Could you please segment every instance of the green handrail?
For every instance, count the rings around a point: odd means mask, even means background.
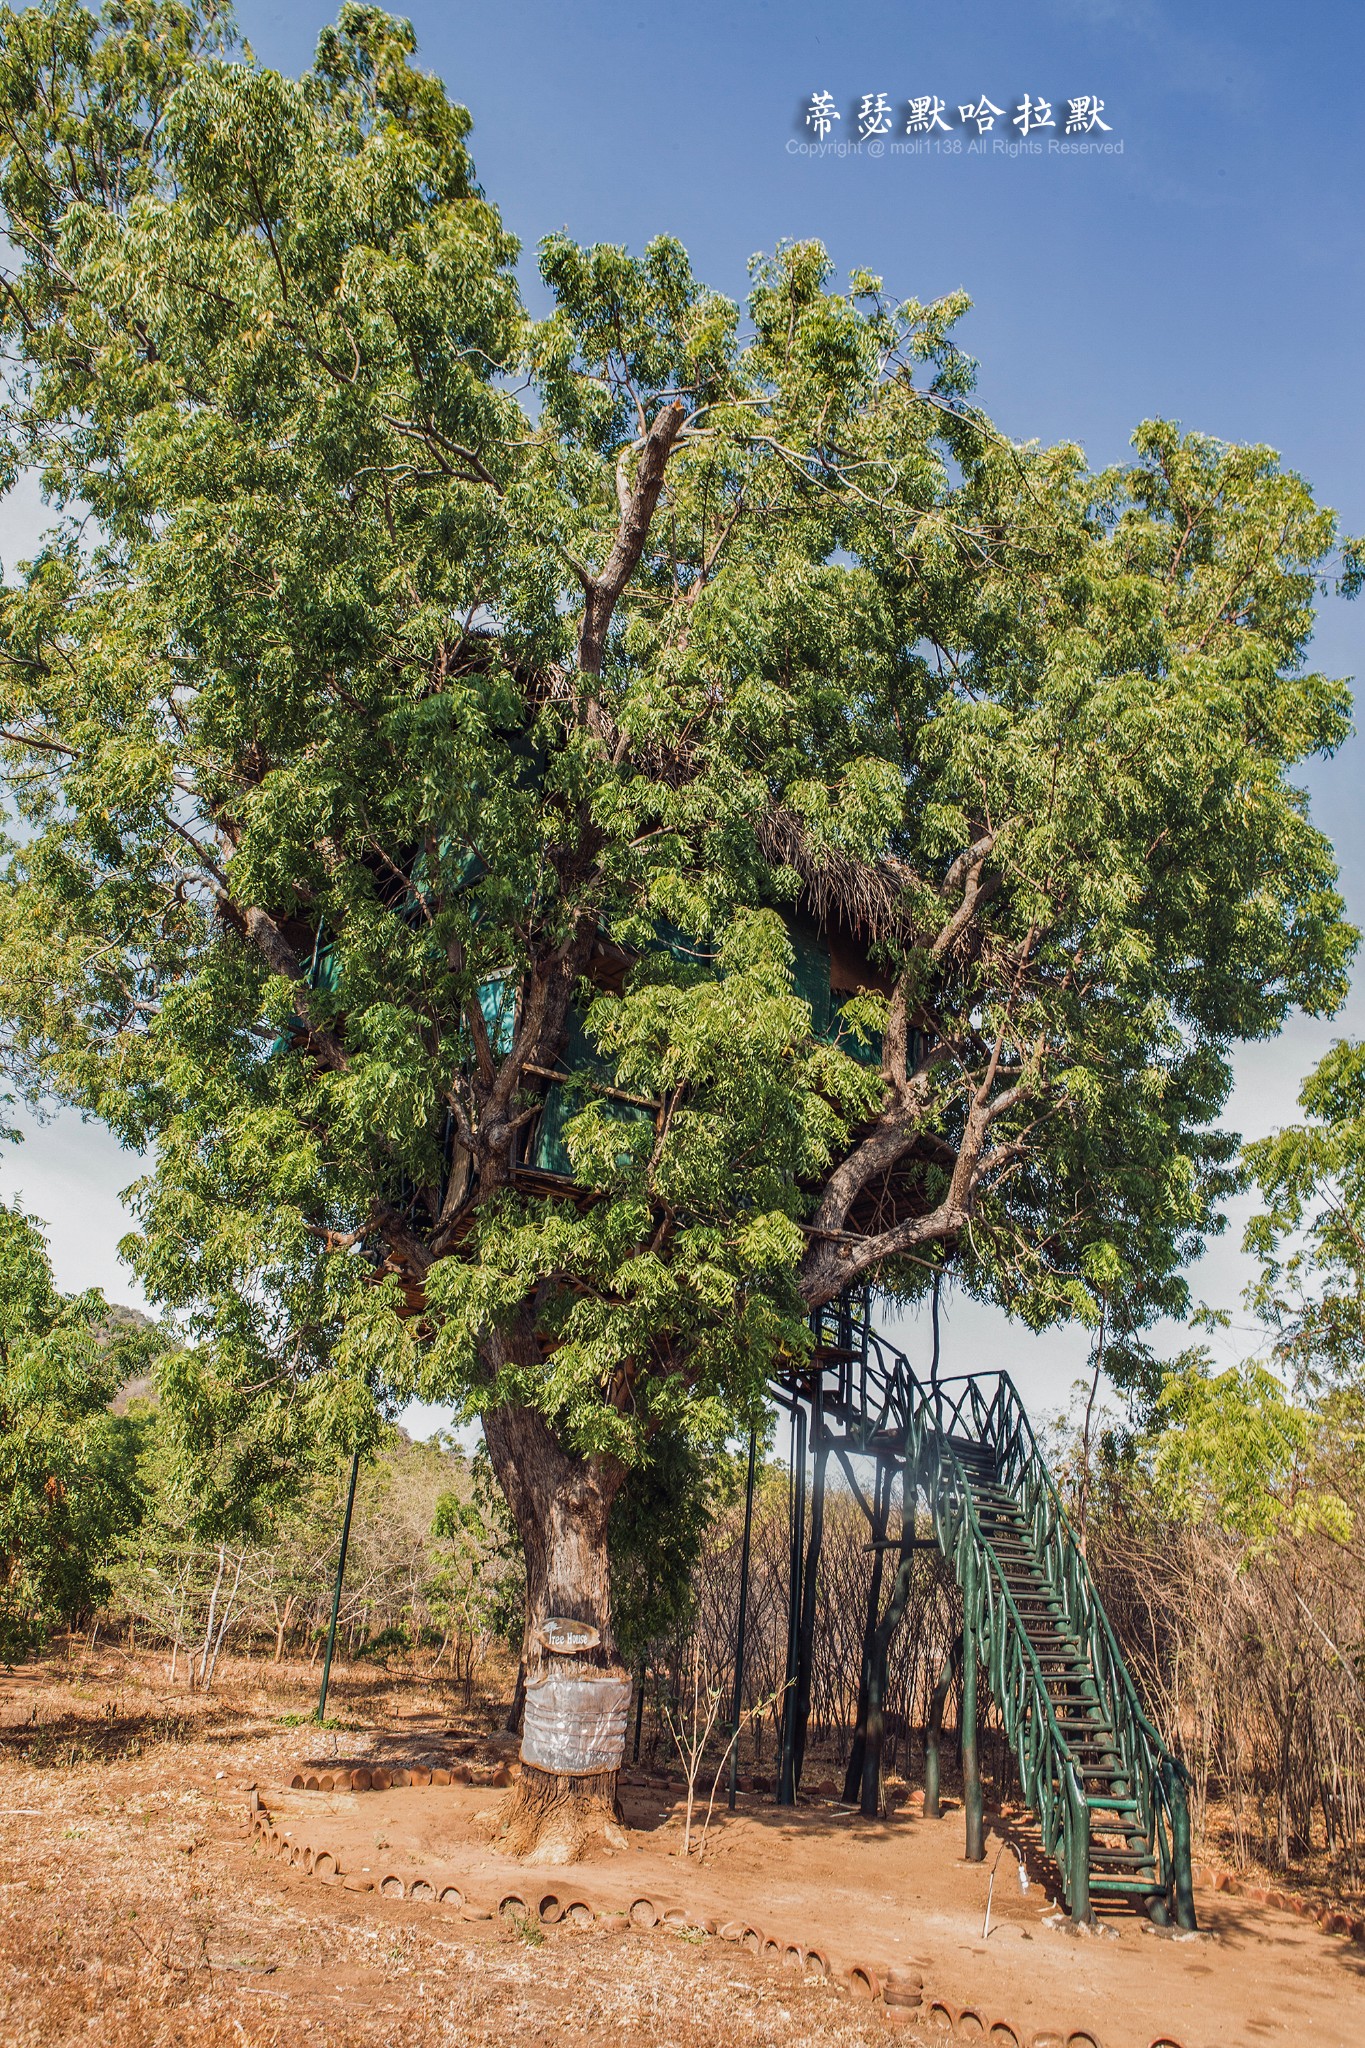
[[[1031,1637],[1014,1600],[998,1556],[977,1515],[971,1484],[951,1441],[954,1435],[990,1450],[998,1474],[1027,1519],[1034,1548],[1093,1674],[1094,1705],[1103,1707],[1113,1730],[1109,1749],[1137,1806],[1130,1834],[1140,1836],[1157,1872],[1153,1895],[1174,1905],[1178,1925],[1195,1926],[1190,1871],[1190,1832],[1185,1767],[1167,1748],[1144,1710],[1016,1390],[1007,1373],[962,1376],[923,1386],[903,1354],[881,1341],[864,1312],[843,1307],[831,1332],[822,1317],[816,1336],[837,1354],[838,1398],[857,1425],[865,1450],[877,1439],[902,1438],[908,1465],[928,1493],[936,1537],[973,1611],[964,1614],[967,1645],[981,1657],[1048,1854],[1061,1865],[1073,1918],[1087,1919],[1090,1908],[1091,1817],[1081,1767],[1061,1730]]]
[[[1034,1646],[1016,1604],[997,1553],[981,1526],[968,1477],[938,1420],[931,1392],[918,1386],[906,1368],[904,1388],[906,1458],[926,1486],[936,1537],[961,1586],[972,1590],[964,1596],[965,1655],[979,1655],[1038,1818],[1045,1851],[1059,1863],[1065,1875],[1069,1907],[1075,1920],[1090,1918],[1089,1877],[1090,1820],[1082,1781],[1073,1755],[1061,1731]],[[894,1384],[888,1384],[889,1408],[897,1407]],[[969,1570],[968,1553],[973,1553],[978,1569]]]
[[[1115,1745],[1156,1859],[1164,1895],[1173,1895],[1178,1925],[1193,1928],[1187,1785],[1189,1776],[1182,1762],[1171,1753],[1144,1710],[1091,1575],[1011,1378],[1001,1371],[991,1403],[985,1409],[981,1379],[970,1380],[970,1398],[982,1441],[993,1449],[1000,1474],[1032,1521],[1035,1547],[1071,1626],[1084,1642],[1100,1695],[1113,1720]]]

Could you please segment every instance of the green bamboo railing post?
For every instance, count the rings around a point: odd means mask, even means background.
[[[977,1589],[977,1559],[974,1545],[969,1540],[966,1552],[964,1576],[963,1683],[962,1749],[966,1827],[965,1860],[971,1863],[984,1862],[983,1803],[979,1756],[978,1716],[979,1605]]]
[[[1068,1898],[1073,1922],[1078,1925],[1088,1923],[1092,1918],[1089,1883],[1089,1814],[1082,1785],[1072,1770],[1067,1787],[1072,1817],[1067,1859]]]
[[[1174,1869],[1175,1914],[1178,1927],[1186,1931],[1196,1931],[1197,1925],[1193,1894],[1191,1859],[1191,1831],[1188,1801],[1183,1776],[1178,1766],[1173,1763],[1168,1770],[1168,1798],[1171,1812],[1172,1858]]]
[[[327,1698],[334,1651],[339,1612],[358,1473],[359,1455],[358,1450],[353,1456],[345,1511],[341,1536],[327,1644],[318,1705],[315,1716],[317,1723],[321,1724],[325,1720]]]

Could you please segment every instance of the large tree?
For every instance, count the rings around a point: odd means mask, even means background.
[[[465,112],[415,66],[407,25],[349,3],[298,82],[253,63],[217,15],[155,0],[90,12],[60,0],[0,19],[0,198],[13,258],[3,297],[10,462],[38,468],[57,518],[3,604],[4,735],[16,829],[0,917],[0,998],[13,1074],[155,1149],[130,1253],[148,1291],[197,1329],[205,1418],[272,1404],[302,1432],[362,1442],[379,1403],[418,1389],[478,1415],[526,1550],[532,1717],[512,1840],[562,1855],[609,1820],[620,1741],[606,1551],[612,1498],[659,1431],[712,1445],[757,1413],[769,1374],[804,1354],[809,1311],[859,1282],[908,1296],[950,1255],[962,1282],[1039,1322],[1122,1298],[1130,1321],[1182,1302],[1178,1268],[1212,1220],[1231,1154],[1217,1131],[1232,1044],[1339,1000],[1352,937],[1291,767],[1345,734],[1345,689],[1303,668],[1316,579],[1339,546],[1333,520],[1271,453],[1144,425],[1130,465],[1092,474],[1079,448],[1014,444],[977,411],[953,329],[966,301],[893,302],[866,272],[839,292],[822,249],[796,243],[757,263],[744,310],[695,281],[683,249],[540,245],[546,318],[522,306],[513,241],[472,177]],[[578,1653],[550,1656],[549,1617],[587,1625]]]

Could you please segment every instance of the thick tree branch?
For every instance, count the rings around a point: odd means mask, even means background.
[[[311,991],[303,964],[275,920],[260,907],[251,907],[242,915],[242,930],[259,950],[272,972],[294,983],[299,1011],[304,1021],[309,1048],[326,1068],[339,1072],[348,1070],[349,1060],[341,1041],[329,1028],[317,1024],[311,1014]]]
[[[666,463],[686,419],[684,405],[677,399],[661,410],[643,440],[634,489],[627,492],[624,476],[618,465],[619,527],[605,566],[590,582],[579,638],[578,663],[581,672],[596,675],[600,672],[607,632],[618,600],[643,553],[654,511],[663,485]]]

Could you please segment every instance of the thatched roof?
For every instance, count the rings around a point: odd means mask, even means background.
[[[837,922],[869,942],[894,944],[910,939],[913,929],[906,900],[907,872],[897,862],[868,863],[830,845],[814,843],[801,819],[786,806],[772,806],[759,821],[757,835],[761,852],[773,863],[791,868],[800,878],[811,907],[821,922]]]

